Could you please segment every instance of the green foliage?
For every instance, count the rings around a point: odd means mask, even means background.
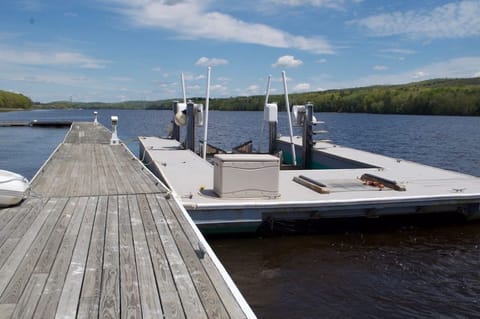
[[[169,100],[164,101],[129,101],[117,103],[88,102],[90,103],[63,101],[58,101],[47,103],[42,104],[35,107],[49,109],[70,109],[74,108],[91,109],[171,109],[173,101]]]
[[[366,113],[399,114],[458,115],[480,115],[480,78],[470,78],[468,79],[439,79],[413,83],[404,85],[376,86],[303,93],[290,95],[289,100],[291,104],[304,104],[308,102],[313,103],[316,111],[331,112]],[[264,96],[254,96],[252,97],[240,97],[212,100],[211,105],[212,109],[227,110],[263,110]],[[281,110],[285,109],[283,95],[274,95],[270,97],[270,102],[277,102]]]
[[[480,115],[480,78],[473,79],[434,80],[403,85],[389,86],[378,86],[345,90],[334,90],[320,93],[311,99],[316,109],[321,111],[342,112],[380,113],[395,114],[418,114],[441,115]]]
[[[289,100],[291,104],[304,104],[308,102],[313,103],[316,111],[329,112],[402,114],[449,115],[480,115],[480,78],[455,79],[438,79],[401,85],[375,86],[302,93],[290,95]],[[65,101],[60,101],[43,104],[35,103],[34,108],[69,108],[102,109],[108,108],[123,109],[171,109],[174,101],[170,100],[148,101],[130,101],[118,103],[84,103]],[[216,110],[250,111],[263,110],[265,96],[236,97],[211,99],[209,109]],[[21,95],[0,91],[0,107],[30,108],[32,104],[31,100]],[[271,95],[269,102],[277,102],[280,110],[285,110],[284,95]],[[205,105],[205,98],[198,97],[191,100]]]
[[[0,109],[28,109],[32,107],[32,101],[27,97],[21,94],[14,93],[0,90]]]

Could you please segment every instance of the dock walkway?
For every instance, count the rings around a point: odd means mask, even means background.
[[[73,123],[63,143],[57,148],[32,181],[32,195],[19,206],[0,210],[0,318],[221,318],[255,318],[254,314],[186,212],[165,186],[161,183],[122,145],[110,145],[110,132],[102,126],[91,123]]]

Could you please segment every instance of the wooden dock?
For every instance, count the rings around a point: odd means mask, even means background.
[[[74,123],[64,140],[32,180],[32,195],[19,206],[0,210],[0,318],[255,318],[254,314],[186,212],[173,195],[122,145],[110,145],[110,132],[102,126],[91,123]]]

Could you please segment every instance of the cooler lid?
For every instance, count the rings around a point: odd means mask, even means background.
[[[215,154],[214,158],[223,162],[278,162],[279,158],[272,155],[266,154]]]

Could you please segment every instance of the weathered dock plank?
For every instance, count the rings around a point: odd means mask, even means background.
[[[83,197],[78,202],[73,213],[72,219],[67,229],[51,269],[48,273],[49,275],[35,312],[34,318],[51,318],[55,317],[57,307],[63,288],[68,269],[77,237],[79,233],[86,208],[87,198]]]
[[[149,194],[147,196],[161,241],[166,253],[169,266],[171,270],[178,293],[182,302],[183,308],[187,318],[208,318],[203,307],[201,301],[191,277],[178,249],[169,228],[161,207],[155,196]]]
[[[12,208],[6,208],[2,210],[0,210],[0,232],[7,224],[8,226],[9,221],[13,218],[18,214],[18,209]]]
[[[12,314],[15,310],[16,305],[14,304],[0,304],[0,319],[2,319],[11,318]]]
[[[25,287],[43,251],[45,251],[45,245],[51,236],[52,232],[58,232],[55,227],[66,222],[68,224],[70,217],[65,215],[69,210],[64,209],[66,202],[66,198],[56,203],[56,207],[50,215],[40,231],[39,235],[36,238],[34,243],[30,248],[20,264],[17,268],[13,277],[0,298],[0,304],[14,304],[18,303],[23,291],[26,289]],[[37,200],[36,200],[40,204],[44,204]]]
[[[26,231],[35,217],[35,211],[25,208],[20,210],[16,216],[10,220],[10,221],[3,230],[0,235],[0,267],[4,263],[21,237]]]
[[[43,273],[40,274],[33,274],[30,279],[17,305],[13,314],[13,318],[33,318],[35,313],[36,306],[38,301],[42,295],[43,290],[49,274]]]
[[[77,316],[77,318],[96,318],[98,317],[101,288],[103,264],[103,250],[104,246],[107,208],[108,197],[103,196],[99,198],[97,205],[95,218],[89,250],[87,258],[87,264],[85,273],[83,283]]]
[[[160,208],[154,205],[150,207],[146,197],[146,195],[138,195],[137,197],[142,218],[144,222],[145,232],[150,251],[154,270],[157,282],[157,286],[160,294],[162,296],[161,300],[164,316],[170,318],[185,318],[181,303],[179,294],[176,288],[174,280],[171,273],[165,250],[163,246],[153,218],[152,211]]]
[[[0,209],[0,318],[217,318],[255,318],[242,296],[233,297],[231,279],[219,271],[208,252],[199,254],[199,249],[208,245],[177,202],[170,194],[168,189],[160,182],[123,145],[109,145],[110,134],[104,127],[90,123],[74,123],[62,144],[57,148],[32,181],[32,192],[35,196],[24,201],[19,207]]]
[[[228,285],[222,276],[218,267],[212,259],[211,255],[205,253],[200,260],[206,270],[208,269],[207,273],[215,288],[222,296],[222,300],[231,318],[240,318],[244,316],[243,311],[241,307],[233,294],[229,289]],[[205,249],[208,247],[198,247],[199,243],[193,241],[196,237],[195,230],[190,227],[184,227],[183,229],[193,248],[196,249]],[[180,224],[184,225],[188,224],[188,222],[185,215],[180,213],[180,208],[171,201],[168,201],[174,215],[178,220]]]
[[[120,276],[121,282],[127,293],[123,293],[121,296],[121,312],[122,318],[140,318],[142,315],[142,311],[140,302],[139,283],[137,273],[135,253],[132,230],[130,219],[129,205],[126,194],[121,196],[119,196],[119,223],[120,257]]]
[[[135,256],[137,264],[138,279],[140,294],[142,301],[142,310],[144,318],[158,318],[163,316],[160,301],[160,297],[156,286],[150,284],[155,281],[155,277],[146,238],[142,220],[139,211],[137,199],[135,195],[129,195],[128,198],[129,207],[131,215],[131,223],[135,248]]]
[[[89,240],[91,236],[98,198],[96,197],[89,197],[87,203],[85,213],[78,236],[73,253],[56,312],[56,317],[61,318],[75,318],[82,286],[89,246]]]
[[[210,280],[206,271],[204,271],[200,259],[204,257],[203,245],[199,242],[196,242],[194,247],[185,234],[179,222],[174,215],[167,201],[157,197],[165,217],[168,225],[182,257],[192,278],[193,282],[203,304],[208,317],[212,318],[224,318],[228,317],[226,310]],[[193,256],[189,251],[193,250],[197,253]]]
[[[104,256],[103,271],[101,289],[101,294],[99,316],[103,318],[120,318],[120,297],[119,252],[118,218],[118,196],[110,196],[108,201],[106,234],[105,237]]]
[[[8,284],[15,273],[23,258],[28,250],[30,246],[34,241],[42,226],[45,221],[55,208],[56,202],[54,201],[49,201],[46,205],[42,207],[33,223],[24,237],[20,241],[12,253],[4,264],[0,269],[0,293],[4,294],[3,293]]]

